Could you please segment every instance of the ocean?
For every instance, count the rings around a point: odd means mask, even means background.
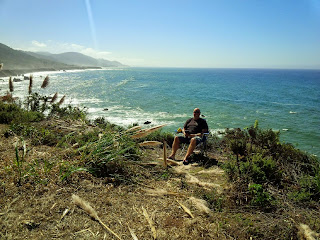
[[[192,116],[193,109],[198,106],[207,121],[211,131],[215,133],[228,128],[243,128],[253,125],[257,119],[261,128],[270,128],[281,132],[280,138],[282,142],[287,142],[304,151],[320,156],[320,70],[287,70],[265,69],[193,69],[171,68],[126,68],[122,69],[111,69],[41,73],[34,73],[34,90],[47,95],[52,95],[57,91],[60,97],[66,95],[65,104],[71,104],[88,108],[89,118],[103,117],[110,122],[124,126],[128,126],[137,123],[145,128],[160,124],[168,124],[163,130],[174,132],[177,128],[182,127],[186,119]],[[26,96],[28,89],[28,81],[14,82],[15,88],[14,95],[21,97]],[[50,85],[45,89],[40,89],[41,82],[48,73],[50,80]],[[6,91],[7,81],[0,83],[1,94]],[[152,123],[145,126],[146,120]]]

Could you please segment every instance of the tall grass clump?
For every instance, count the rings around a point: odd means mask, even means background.
[[[85,168],[87,168],[94,176],[101,177],[111,177],[116,179],[119,181],[126,181],[130,179],[131,173],[127,163],[138,160],[140,155],[139,150],[137,143],[133,140],[128,135],[124,134],[119,134],[119,132],[106,131],[102,137],[98,140],[94,142],[91,142],[79,148]]]
[[[23,175],[23,168],[24,158],[26,154],[26,145],[23,139],[21,139],[22,147],[22,153],[20,157],[19,150],[20,148],[18,147],[19,141],[16,143],[15,148],[15,162],[16,170],[18,177],[17,183],[20,187],[21,186]]]

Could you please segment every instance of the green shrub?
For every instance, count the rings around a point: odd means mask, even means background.
[[[61,118],[67,118],[75,120],[82,119],[80,120],[85,120],[86,116],[86,108],[83,108],[81,109],[77,107],[73,107],[70,105],[69,105],[65,107],[59,107],[61,106],[57,103],[58,104],[52,104],[51,108],[50,106],[48,117],[57,116]]]
[[[57,144],[59,137],[58,135],[45,128],[37,128],[28,124],[24,124],[20,123],[21,124],[14,124],[10,125],[9,130],[16,134],[20,136],[26,137],[31,139],[31,143],[34,145],[40,145],[42,144],[50,146]]]
[[[256,183],[263,183],[267,182],[280,183],[281,179],[282,176],[281,171],[278,167],[276,161],[273,160],[272,157],[262,157],[262,155],[258,154],[256,154],[249,158],[247,162],[245,162],[241,163],[242,170],[240,171],[247,175],[250,179],[250,181],[252,181]]]
[[[214,191],[206,191],[203,193],[202,194],[201,198],[205,200],[209,205],[209,208],[214,210],[215,211],[221,212],[223,208],[224,201],[225,199],[217,194],[216,191],[212,190]]]
[[[243,130],[239,129],[230,130],[226,130],[226,134],[222,142],[235,156],[223,165],[232,182],[233,180],[240,195],[245,199],[247,194],[245,190],[248,183],[257,184],[252,186],[249,192],[255,196],[253,202],[258,206],[257,202],[262,204],[269,201],[268,189],[273,188],[277,188],[282,192],[289,194],[293,200],[298,202],[305,201],[311,202],[313,201],[320,202],[320,163],[318,159],[310,155],[295,148],[290,144],[279,142],[279,132],[275,132],[270,129],[266,130],[259,129],[257,123],[256,125]],[[261,190],[262,185],[267,189]]]
[[[297,188],[299,189],[295,190],[294,190],[289,194],[290,198],[297,202],[306,203],[304,202],[309,202],[313,201],[320,202],[320,172],[318,169],[318,173],[314,176],[306,175],[304,175],[300,177],[298,182],[299,184]]]
[[[252,198],[251,200],[251,204],[265,207],[272,204],[272,200],[273,200],[270,194],[264,190],[263,186],[260,184],[250,184],[248,188]]]
[[[46,96],[41,95],[38,93],[32,93],[32,94],[26,97],[24,103],[25,106],[28,111],[40,112],[42,113],[49,109],[51,107],[47,104],[49,103],[49,98]]]
[[[4,124],[17,123],[22,123],[35,122],[40,121],[44,119],[44,115],[43,114],[39,112],[27,111],[21,108],[18,104],[14,103],[5,103],[1,101],[0,102],[0,123]]]
[[[235,160],[231,158],[229,160],[222,165],[222,167],[226,172],[228,176],[231,181],[235,181],[239,176],[240,178],[238,168],[236,160]]]

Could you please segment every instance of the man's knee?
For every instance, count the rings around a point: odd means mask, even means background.
[[[174,142],[179,143],[180,143],[179,137],[177,136],[176,137],[175,135]]]
[[[196,138],[192,138],[190,142],[190,144],[194,145],[194,143],[195,145],[197,141]]]

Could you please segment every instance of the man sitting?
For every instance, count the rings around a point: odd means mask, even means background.
[[[185,143],[189,144],[189,146],[186,154],[182,163],[186,165],[189,164],[189,158],[192,153],[197,145],[202,142],[203,138],[203,134],[208,132],[208,127],[207,123],[205,119],[200,118],[200,110],[199,108],[195,108],[193,112],[193,118],[191,118],[186,121],[182,130],[184,136],[176,136],[173,143],[172,148],[172,152],[170,156],[167,158],[174,160],[175,160],[175,155],[178,149],[179,149],[180,143]]]

